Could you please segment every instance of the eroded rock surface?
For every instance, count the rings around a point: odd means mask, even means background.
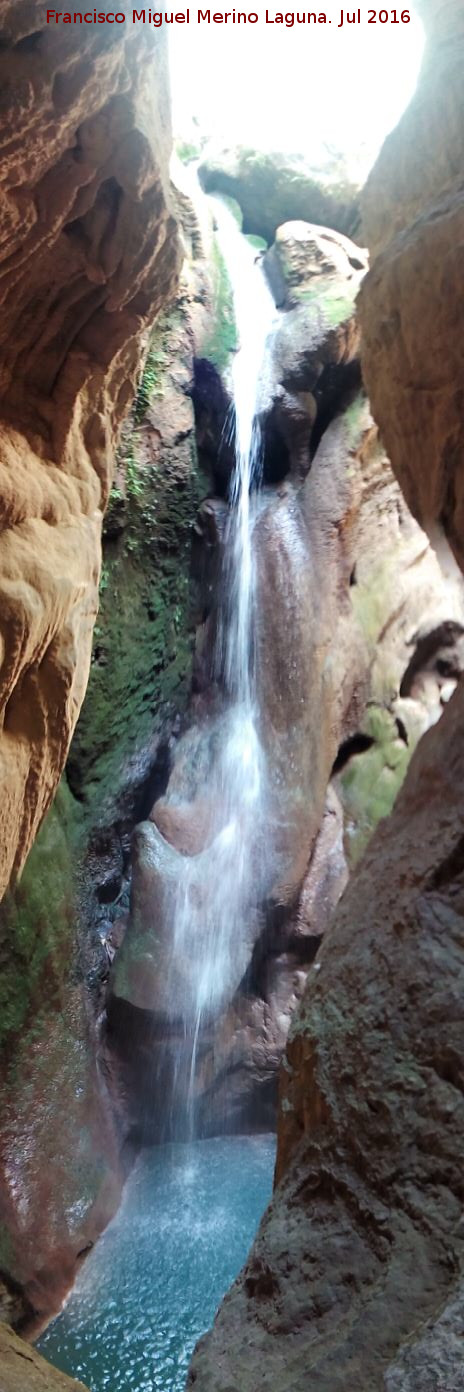
[[[391,816],[380,823],[347,888],[309,976],[303,1000],[293,1022],[282,1073],[276,1191],[244,1270],[222,1305],[212,1332],[197,1346],[187,1384],[197,1392],[343,1392],[352,1384],[367,1392],[455,1389],[462,1387],[462,1225],[464,908],[462,680],[439,720],[419,744]],[[369,181],[365,203],[367,237],[375,257],[361,294],[365,377],[391,459],[413,511],[426,526],[443,526],[460,560],[464,549],[461,495],[462,422],[458,406],[462,355],[462,271],[458,270],[463,132],[461,65],[463,13],[460,3],[423,2],[431,39],[417,94],[397,130],[388,139]],[[431,676],[420,634],[422,678],[409,663],[398,721],[405,718]],[[440,669],[435,665],[432,681],[437,693]]]
[[[309,978],[302,1005],[293,1023],[282,1076],[276,1192],[243,1272],[224,1303],[211,1334],[198,1346],[188,1385],[203,1392],[254,1392],[257,1386],[273,1392],[339,1392],[352,1378],[361,1389],[389,1387],[387,1370],[402,1342],[445,1304],[457,1278],[463,1253],[462,1208],[462,1141],[464,1121],[462,1070],[464,956],[463,951],[462,744],[463,692],[460,686],[439,724],[423,738],[391,818],[381,824],[348,887]]]
[[[276,1071],[291,1016],[319,943],[345,883],[348,865],[358,858],[380,816],[390,811],[417,740],[449,698],[462,664],[463,603],[461,582],[447,583],[425,535],[407,510],[359,388],[359,333],[352,305],[365,261],[363,252],[337,233],[289,223],[277,240],[281,279],[303,297],[282,315],[273,336],[266,438],[280,437],[285,477],[263,489],[254,532],[257,578],[256,634],[261,743],[267,754],[270,784],[264,824],[247,829],[247,853],[252,859],[260,904],[238,926],[220,1007],[201,1033],[197,1054],[197,1124],[208,1132],[234,1125],[273,1125]],[[191,727],[178,743],[168,787],[135,835],[130,916],[111,973],[108,1013],[111,1045],[121,1060],[132,1125],[151,1137],[172,1120],[155,1099],[170,1090],[169,1058],[175,1059],[178,1114],[185,1082],[177,1060],[183,1046],[182,1003],[193,1012],[203,918],[197,940],[173,959],[172,939],[177,887],[187,873],[195,904],[201,903],[214,872],[214,840],[223,825],[225,808],[216,774],[228,717],[211,665],[216,613],[205,586],[206,615],[197,636],[196,693],[190,711]],[[199,527],[217,588],[227,506],[219,498],[202,507]],[[436,668],[440,652],[438,633],[448,624],[455,641],[444,696]],[[133,1034],[133,1057],[127,1058],[127,1031]],[[327,790],[333,768],[338,794]]]
[[[6,1324],[0,1324],[0,1388],[1,1392],[41,1392],[85,1392],[83,1384],[68,1377],[48,1364],[34,1349],[27,1345]]]
[[[3,2],[0,78],[2,84],[0,294],[2,308],[0,338],[0,482],[1,708],[0,762],[3,786],[0,863],[0,893],[20,870],[58,782],[87,683],[99,575],[101,522],[111,483],[116,433],[130,402],[141,359],[141,333],[173,290],[178,268],[177,234],[168,191],[169,128],[164,44],[144,26],[68,28],[43,26],[30,7]]]
[[[76,779],[76,802],[65,782],[41,826],[56,789],[86,687],[100,574],[102,518],[112,483],[119,426],[128,412],[147,347],[147,330],[176,288],[180,256],[178,229],[169,183],[170,125],[164,42],[147,27],[49,26],[33,6],[1,3],[0,77],[2,92],[0,214],[0,587],[0,770],[2,789],[0,824],[0,896],[14,877],[0,908],[0,1046],[0,1270],[8,1297],[6,1318],[31,1332],[57,1308],[73,1280],[77,1265],[115,1209],[123,1176],[107,1094],[97,1060],[95,1019],[104,953],[95,933],[83,941],[85,884],[77,870],[89,832],[90,776],[84,756],[87,802]],[[93,754],[101,790],[107,770],[111,730],[95,722]],[[104,896],[114,890],[115,855],[108,847],[97,890]]]
[[[364,342],[363,370],[372,405],[391,461],[410,507],[426,529],[442,525],[461,567],[464,561],[464,484],[461,464],[464,446],[464,432],[461,396],[464,295],[461,254],[464,231],[464,196],[461,184],[464,155],[464,96],[461,78],[464,49],[464,12],[459,0],[422,0],[422,11],[430,32],[417,93],[395,130],[388,136],[363,193],[363,232],[370,247],[372,268],[361,295],[359,310]]]

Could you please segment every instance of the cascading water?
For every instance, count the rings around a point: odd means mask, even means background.
[[[216,675],[224,694],[219,717],[205,722],[194,741],[195,789],[200,807],[208,806],[201,852],[189,855],[170,847],[169,864],[157,909],[170,931],[166,978],[162,972],[162,1008],[168,1004],[174,1031],[168,1037],[158,1081],[162,1088],[169,1135],[185,1137],[185,1120],[177,1114],[186,1083],[189,1100],[190,1140],[194,1139],[196,1066],[200,1034],[234,992],[251,957],[256,917],[267,874],[265,845],[269,851],[268,776],[259,730],[255,630],[257,614],[254,532],[259,506],[262,448],[259,414],[265,387],[266,341],[275,310],[252,247],[244,240],[226,206],[214,201],[221,248],[232,283],[240,348],[233,362],[233,406],[227,426],[235,445],[235,466],[231,484],[215,654]],[[195,1341],[214,1316],[216,1305],[242,1263],[271,1186],[275,1150],[274,1137],[260,1136],[197,1141],[194,1145],[161,1145],[142,1156],[130,1179],[119,1214],[89,1258],[65,1309],[42,1339],[43,1352],[65,1370],[85,1379],[92,1391],[181,1392]]]
[[[221,600],[216,645],[216,671],[224,685],[228,703],[217,734],[217,746],[210,773],[207,797],[216,830],[207,848],[195,857],[184,857],[172,904],[173,934],[173,962],[189,957],[188,984],[180,1006],[190,1058],[189,1105],[192,1132],[197,1046],[201,1026],[218,1013],[233,978],[238,983],[248,954],[239,949],[247,937],[245,922],[253,923],[264,875],[264,830],[267,787],[265,760],[259,737],[255,663],[256,584],[253,533],[257,508],[257,490],[261,479],[263,446],[259,417],[265,385],[266,342],[276,310],[253,248],[241,234],[232,213],[220,199],[212,199],[221,250],[231,282],[239,346],[232,367],[233,405],[227,426],[235,447],[235,464],[230,491],[230,512],[226,532]]]

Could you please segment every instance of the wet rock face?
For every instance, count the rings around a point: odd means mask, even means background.
[[[163,43],[143,27],[126,25],[107,35],[101,27],[41,28],[29,9],[1,3],[2,169],[0,264],[0,423],[2,462],[0,473],[0,572],[2,664],[0,686],[2,721],[0,756],[4,794],[0,866],[0,893],[20,870],[58,782],[86,686],[99,577],[101,521],[111,482],[116,432],[129,405],[141,358],[141,332],[173,290],[178,264],[176,225],[170,209],[167,179],[169,132]]]
[[[293,295],[302,290],[301,302],[283,314],[272,344],[267,430],[286,432],[288,473],[278,485],[263,488],[254,533],[257,582],[256,641],[261,743],[266,753],[270,779],[264,848],[262,827],[250,828],[247,851],[262,878],[258,909],[240,922],[220,1007],[201,1033],[197,1064],[197,1124],[205,1131],[274,1124],[276,1069],[291,1018],[319,944],[347,879],[347,865],[357,861],[379,818],[390,810],[417,740],[450,695],[462,666],[463,601],[461,581],[447,584],[428,541],[403,502],[356,379],[359,368],[359,337],[353,306],[365,255],[345,238],[310,226],[281,228],[281,268]],[[178,743],[167,788],[135,835],[130,918],[111,976],[108,1009],[111,1048],[122,1064],[132,1124],[156,1136],[163,1108],[154,1106],[154,1091],[165,1084],[165,1059],[180,1032],[179,1003],[192,1002],[202,927],[199,915],[198,937],[174,963],[172,945],[177,883],[186,873],[198,903],[214,877],[214,839],[223,828],[224,808],[214,771],[227,717],[211,664],[215,618],[211,608],[199,631],[190,728]],[[197,529],[217,584],[224,541],[225,502],[214,500],[202,507]],[[137,1042],[130,1060],[125,1042],[130,1027]],[[177,1076],[176,1091],[181,1126],[182,1080]]]
[[[17,1327],[30,1329],[58,1308],[75,1274],[76,1264],[115,1210],[124,1173],[103,1071],[98,1062],[99,1040],[95,1022],[103,1007],[104,982],[122,930],[113,928],[115,913],[121,923],[127,906],[131,831],[142,814],[147,813],[168,775],[172,731],[189,691],[194,635],[190,630],[188,581],[192,524],[202,492],[195,449],[193,406],[189,394],[193,371],[192,299],[183,273],[174,304],[161,313],[149,337],[149,348],[133,408],[123,432],[104,527],[102,584],[87,696],[58,793],[33,846],[18,885],[4,897],[1,910],[0,1051],[0,1268],[9,1284],[13,1278],[24,1294],[8,1318]]]
[[[335,156],[326,149],[313,164],[303,158],[279,153],[266,153],[238,147],[221,151],[200,164],[199,173],[201,183],[207,192],[221,192],[237,199],[243,212],[245,233],[259,235],[271,243],[278,227],[286,220],[299,219],[333,228],[349,236],[355,235],[359,222],[359,184],[348,168],[343,156]]]

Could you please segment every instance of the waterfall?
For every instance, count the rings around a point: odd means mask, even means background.
[[[254,249],[241,234],[232,213],[220,199],[212,199],[219,243],[231,283],[239,347],[232,366],[233,404],[227,426],[235,451],[235,464],[230,487],[230,511],[226,534],[215,664],[226,692],[226,707],[219,724],[206,794],[212,812],[214,831],[208,846],[196,856],[184,857],[171,909],[173,918],[173,960],[190,962],[181,1009],[186,1041],[190,1051],[189,1108],[193,1117],[197,1047],[201,1027],[218,1014],[233,976],[239,978],[249,956],[250,925],[254,925],[264,876],[267,783],[265,760],[259,737],[259,712],[257,708],[255,662],[256,581],[253,533],[259,502],[263,449],[259,412],[263,397],[266,342],[276,310]]]

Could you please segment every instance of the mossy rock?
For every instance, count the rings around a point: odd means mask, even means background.
[[[210,329],[205,338],[202,348],[202,356],[212,362],[220,374],[226,373],[231,354],[237,350],[237,330],[235,320],[232,290],[225,261],[220,248],[217,235],[214,234],[211,251],[211,261],[213,300]]]
[[[72,788],[83,798],[87,817],[97,816],[98,804],[115,797],[127,760],[155,733],[167,705],[182,710],[188,697],[193,645],[189,600],[190,560],[193,522],[207,483],[198,466],[192,419],[192,436],[179,444],[166,443],[158,452],[150,446],[150,431],[156,431],[157,407],[172,390],[171,371],[182,326],[182,313],[176,306],[161,318],[153,331],[133,412],[133,430],[125,438],[118,464],[118,483],[110,500],[110,508],[124,506],[124,525],[114,538],[110,516],[110,536],[105,545],[100,590],[100,607],[94,634],[93,655],[88,688],[68,763]],[[144,422],[148,414],[148,445],[144,448]]]
[[[400,736],[393,712],[371,704],[366,711],[362,728],[364,734],[373,741],[372,747],[359,754],[353,755],[338,781],[345,822],[345,849],[349,863],[354,866],[362,855],[378,822],[392,811],[399,790],[404,780],[415,745],[411,740],[407,745]]]
[[[359,228],[359,184],[354,181],[343,156],[326,150],[312,163],[305,158],[280,152],[265,152],[246,147],[239,147],[219,152],[203,160],[199,167],[200,180],[206,192],[216,192],[230,196],[238,202],[243,213],[243,231],[263,237],[270,245],[278,227],[286,221],[301,220],[336,229],[349,236],[355,236]]]
[[[36,1013],[35,1028],[41,1033],[40,1012],[60,1007],[63,985],[69,971],[75,932],[74,875],[84,843],[84,830],[82,812],[63,779],[30,853],[18,885],[5,896],[0,911],[0,1048],[5,1059],[10,1042],[23,1036],[33,1008]]]

